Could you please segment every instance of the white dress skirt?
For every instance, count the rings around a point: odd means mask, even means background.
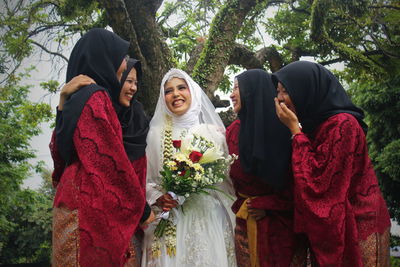
[[[175,215],[177,219],[176,240],[176,255],[171,257],[166,252],[164,237],[160,238],[161,244],[161,256],[155,258],[152,254],[153,233],[158,221],[150,225],[145,231],[144,247],[142,258],[142,266],[156,267],[191,267],[195,266],[202,267],[232,267],[236,266],[233,228],[229,214],[224,204],[230,201],[226,196],[220,193],[211,192],[211,195],[199,194],[193,195],[184,202],[183,209],[176,209]]]
[[[204,194],[193,194],[189,196],[181,206],[172,210],[176,221],[176,255],[171,257],[167,254],[164,237],[160,237],[161,249],[161,256],[157,257],[152,254],[153,236],[154,230],[160,220],[155,220],[145,231],[145,235],[143,244],[142,267],[236,267],[236,262],[234,240],[234,230],[235,216],[231,210],[231,206],[233,202],[233,191],[229,176],[225,181],[217,187],[226,194],[216,191],[209,191],[210,195]],[[148,188],[147,195],[149,203],[153,204],[162,193],[154,189],[160,182],[157,176],[159,166],[154,166],[158,160],[152,160],[149,156],[148,175]],[[222,149],[227,151],[224,135],[218,132],[214,126],[201,124],[193,127],[188,132],[198,133],[220,145]],[[174,128],[172,135],[174,140],[178,139],[182,131]],[[157,213],[158,207],[152,206],[155,212]],[[229,197],[225,194],[232,195]]]

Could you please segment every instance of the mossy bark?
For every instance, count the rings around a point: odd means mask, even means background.
[[[107,12],[113,30],[131,43],[130,56],[141,60],[143,75],[139,85],[138,98],[143,104],[148,114],[152,116],[158,99],[160,83],[163,76],[173,65],[170,52],[160,32],[161,32],[156,21],[156,12],[162,2],[157,0],[115,0],[111,1],[101,0]]]
[[[226,2],[225,6],[221,8],[213,20],[209,33],[209,35],[201,54],[193,70],[192,76],[206,92],[209,97],[213,98],[215,90],[216,90],[223,77],[224,71],[228,63],[235,46],[235,40],[239,33],[247,14],[261,1],[253,0],[231,0]]]

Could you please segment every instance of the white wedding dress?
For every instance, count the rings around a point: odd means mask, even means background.
[[[176,223],[176,256],[167,255],[164,236],[160,238],[161,248],[161,256],[153,255],[152,248],[154,240],[153,232],[159,221],[153,222],[145,231],[142,260],[142,266],[159,267],[236,267],[236,261],[234,243],[234,215],[230,208],[233,200],[226,195],[233,194],[233,190],[229,177],[221,184],[217,186],[226,193],[226,194],[216,191],[210,191],[210,195],[202,194],[191,194],[179,208],[174,208],[172,212]],[[164,104],[164,94],[160,95],[155,114],[150,125],[150,130],[147,140],[148,146],[146,151],[148,160],[147,177],[147,200],[150,205],[154,204],[157,198],[164,194],[160,185],[160,177],[159,173],[162,164],[162,160],[165,120],[165,114],[172,116],[172,140],[180,139],[183,130],[189,133],[198,133],[219,145],[227,157],[227,148],[225,138],[225,130],[222,123],[213,106],[199,86],[183,71],[173,69],[164,76],[163,85],[168,78],[176,77],[185,79],[191,91],[192,104],[188,112],[178,117],[171,114]],[[159,214],[160,210],[156,206],[152,206],[154,211]],[[193,118],[194,112],[197,108],[197,116]],[[163,94],[163,88],[159,91]]]

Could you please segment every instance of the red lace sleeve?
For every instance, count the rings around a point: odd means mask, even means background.
[[[228,126],[226,130],[226,141],[229,149],[229,153],[232,154],[233,153],[237,155],[238,155],[238,139],[240,128],[240,120],[235,120],[235,121],[231,123],[232,124]]]
[[[292,162],[295,188],[295,231],[306,233],[320,266],[333,266],[344,258],[353,257],[345,253],[353,253],[354,259],[358,258],[358,250],[352,248],[357,248],[357,230],[354,213],[348,196],[354,173],[355,158],[358,152],[357,148],[364,135],[358,123],[354,117],[348,114],[340,114],[330,118],[319,126],[312,141],[304,134],[299,134],[294,137]]]
[[[56,187],[59,182],[64,170],[65,166],[65,162],[62,158],[58,151],[56,141],[56,134],[54,129],[49,147],[51,154],[53,160],[54,168],[52,175],[52,179],[53,187]],[[57,111],[57,116],[59,116],[59,111]]]
[[[121,260],[128,247],[131,238],[138,225],[145,206],[145,198],[141,184],[125,152],[122,139],[121,128],[111,102],[105,92],[100,91],[93,94],[86,104],[82,112],[74,134],[74,145],[80,162],[86,173],[80,179],[79,209],[80,239],[80,247],[81,255],[95,255],[95,258],[87,256],[81,258],[81,266],[93,266],[97,263],[102,266],[122,266]]]

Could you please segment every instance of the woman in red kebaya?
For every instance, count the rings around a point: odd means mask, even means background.
[[[276,112],[281,121],[289,128],[293,136],[292,147],[292,167],[294,179],[294,230],[307,236],[310,246],[314,266],[389,266],[389,242],[390,220],[387,208],[379,187],[378,182],[368,155],[365,135],[368,128],[363,121],[363,112],[353,104],[335,76],[321,65],[309,62],[300,61],[290,64],[273,74],[273,79],[277,89],[278,96],[275,100]]]
[[[53,266],[123,266],[127,261],[130,241],[142,218],[145,206],[145,198],[143,184],[139,176],[140,172],[130,161],[130,156],[125,147],[126,140],[122,134],[124,125],[117,112],[124,109],[121,99],[121,90],[120,81],[127,64],[125,58],[129,44],[113,33],[102,29],[93,29],[84,35],[76,44],[71,54],[67,71],[67,82],[71,82],[74,77],[81,73],[86,80],[77,83],[86,86],[69,97],[61,96],[58,111],[55,130],[50,147],[54,163],[53,183],[56,187],[56,194],[54,202],[53,229]],[[92,82],[91,77],[96,84],[87,85]]]
[[[234,88],[231,96],[234,111],[238,114],[238,119],[227,128],[226,138],[230,154],[239,155],[239,159],[232,164],[230,174],[235,190],[237,198],[232,207],[236,217],[235,239],[236,255],[238,266],[244,267],[251,266],[304,266],[306,259],[306,246],[302,245],[302,238],[293,231],[293,200],[292,183],[290,169],[290,132],[280,122],[275,113],[274,101],[275,89],[269,74],[262,70],[255,69],[243,72],[235,78]]]

